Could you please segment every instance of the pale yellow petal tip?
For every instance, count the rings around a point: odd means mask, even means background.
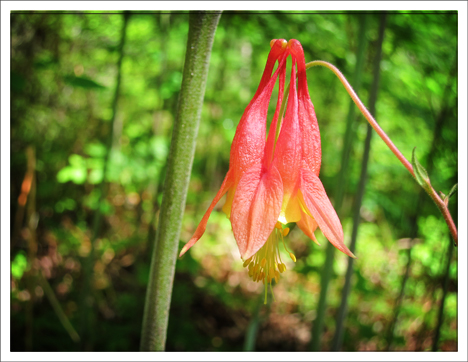
[[[359,259],[350,251],[348,252],[352,255],[347,254],[352,258],[355,259]]]
[[[179,255],[179,257],[182,257],[186,252],[189,248],[188,248],[186,244],[182,249]]]
[[[286,47],[288,43],[285,39],[280,39],[281,41],[281,46],[283,49],[286,48]],[[272,39],[270,42],[270,47],[272,48],[275,43],[276,43],[277,39]]]

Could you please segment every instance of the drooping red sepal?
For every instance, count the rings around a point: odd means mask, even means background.
[[[308,95],[304,96],[299,95],[298,102],[298,110],[300,122],[300,126],[302,137],[302,155],[303,167],[308,167],[315,175],[319,175],[321,164],[321,143],[318,125],[313,105]]]
[[[338,249],[349,256],[355,258],[354,254],[350,251],[344,243],[343,230],[339,219],[331,203],[319,178],[311,171],[307,169],[301,169],[301,184],[300,189],[302,196],[304,205],[311,215],[316,221],[320,229],[328,240]]]
[[[298,110],[298,103],[296,89],[295,63],[293,58],[291,74],[291,81],[286,114],[282,124],[280,132],[275,149],[274,159],[274,163],[280,172],[284,187],[285,198],[289,198],[294,192],[297,187],[297,181],[300,175],[301,157],[301,136],[297,108]]]
[[[316,221],[310,216],[302,210],[301,211],[301,218],[297,223],[297,225],[303,233],[311,239],[318,245],[320,245],[317,240],[313,232],[317,229],[318,225]]]
[[[242,259],[247,259],[258,251],[265,243],[274,228],[281,210],[282,199],[283,195],[283,187],[280,174],[273,164],[269,170],[265,170],[260,163],[254,166],[245,173],[238,184],[232,207],[231,220],[234,235],[238,245]]]
[[[291,39],[288,44],[291,50],[291,55],[297,60],[298,92],[298,113],[300,124],[302,139],[302,153],[303,167],[307,167],[318,176],[320,171],[321,163],[321,145],[320,132],[314,108],[309,95],[306,72],[304,53],[303,49],[299,41]]]
[[[233,170],[235,181],[237,183],[245,171],[254,165],[262,162],[264,158],[265,146],[266,123],[269,103],[276,80],[281,69],[285,63],[287,57],[281,56],[284,52],[286,41],[283,39],[276,40],[270,52],[266,67],[259,86],[254,97],[246,108],[237,128],[231,148],[230,159],[230,169]],[[277,59],[281,62],[273,75],[270,75]]]
[[[277,131],[279,119],[281,107],[283,100],[284,94],[284,90],[286,75],[286,59],[289,53],[284,53],[278,60],[278,69],[280,70],[279,77],[279,87],[277,103],[275,111],[270,127],[268,134],[267,141],[265,149],[264,164],[265,167],[268,168],[273,160],[276,141]]]
[[[185,244],[180,253],[179,256],[180,257],[198,241],[205,232],[207,223],[210,216],[214,208],[219,201],[233,184],[232,175],[228,172],[219,190],[199,224],[196,229],[194,234],[187,244]]]

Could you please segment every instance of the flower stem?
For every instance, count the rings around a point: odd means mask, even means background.
[[[191,12],[189,18],[189,30],[183,78],[168,160],[166,178],[155,243],[153,251],[144,311],[141,342],[140,347],[141,351],[161,351],[165,349],[166,337],[175,267],[178,250],[181,225],[193,160],[207,77],[211,51],[214,35],[221,13],[217,11],[203,11],[201,12]]]
[[[314,66],[322,66],[332,70],[339,79],[357,106],[373,128],[399,160],[403,164],[413,177],[415,176],[411,163],[407,160],[382,129],[369,112],[359,98],[342,73],[334,66],[328,62],[317,60],[318,61],[313,61],[306,64],[306,70]],[[439,209],[445,220],[456,245],[458,246],[458,232],[447,205],[444,202],[439,196],[432,186],[431,184],[430,187],[425,190]]]

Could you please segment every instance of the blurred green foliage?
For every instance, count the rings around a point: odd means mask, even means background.
[[[91,306],[97,320],[96,331],[87,348],[98,351],[134,351],[138,349],[149,263],[163,187],[164,173],[183,69],[189,17],[183,13],[131,13],[122,67],[122,81],[106,182],[110,185],[104,202],[100,206],[96,185],[102,182],[106,137],[109,133],[122,14],[11,13],[11,213],[16,216],[22,211],[17,201],[26,170],[26,147],[32,144],[37,152],[35,210],[37,239],[32,239],[30,219],[10,226],[19,230],[11,248],[11,351],[25,350],[30,337],[34,351],[81,351],[65,332],[34,276],[40,271],[46,276],[72,325],[80,324],[79,302],[83,284],[82,264],[90,249],[91,219],[98,207],[106,217],[95,246]],[[408,259],[407,249],[412,245],[412,263],[392,346],[396,350],[430,350],[440,303],[450,235],[441,215],[427,196],[420,209],[414,210],[419,186],[378,137],[373,138],[356,252],[355,270],[344,339],[344,351],[387,349],[386,337]],[[201,124],[181,236],[181,246],[187,242],[222,181],[229,164],[229,149],[238,121],[258,86],[272,38],[299,39],[303,45],[307,61],[322,59],[334,64],[349,78],[354,69],[359,17],[353,13],[265,13],[227,12],[222,15],[214,41]],[[446,194],[457,181],[457,13],[391,13],[387,19],[376,120],[408,159],[416,146],[420,163],[430,171],[432,186]],[[186,256],[178,260],[169,323],[167,350],[234,351],[243,349],[245,335],[264,287],[250,281],[242,265],[229,222],[218,207],[210,218],[206,234]],[[309,340],[318,299],[320,272],[324,260],[326,239],[317,231],[318,247],[297,230],[292,231],[288,241],[298,260],[287,264],[287,271],[274,290],[276,301],[260,308],[256,350],[306,350]],[[349,98],[338,79],[327,69],[314,67],[308,71],[309,87],[323,138],[321,180],[333,201]],[[451,261],[439,350],[457,350],[457,249]],[[363,116],[359,118],[341,219],[348,244],[352,227],[352,206],[358,182],[366,125]],[[336,254],[334,278],[330,284],[323,350],[329,350],[348,257]],[[360,99],[367,100],[380,15],[368,14],[368,49]],[[419,237],[411,243],[407,237],[416,222]],[[457,193],[450,200],[450,208],[456,222]],[[433,165],[426,164],[433,143]],[[38,251],[30,253],[34,242]]]

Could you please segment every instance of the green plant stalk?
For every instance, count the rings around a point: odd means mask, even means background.
[[[333,71],[340,80],[354,102],[358,107],[369,123],[390,149],[415,179],[414,171],[411,164],[403,155],[386,134],[375,120],[369,111],[368,111],[344,76],[336,67],[329,63],[324,61],[314,61],[306,64],[307,69],[314,66],[323,66]],[[458,234],[456,226],[453,220],[448,207],[430,184],[429,183],[429,188],[425,190],[439,209],[445,220],[456,245],[458,245]]]
[[[407,253],[407,261],[404,274],[402,278],[401,283],[400,290],[395,302],[395,305],[393,309],[393,314],[392,319],[389,325],[387,335],[387,345],[386,350],[390,351],[393,342],[394,332],[396,326],[398,321],[398,318],[401,308],[405,291],[406,284],[409,279],[412,261],[412,250],[414,242],[414,238],[411,238],[408,246]],[[423,204],[423,200],[422,197],[419,197],[416,205],[419,206]],[[417,232],[417,227],[412,229]],[[423,194],[420,192],[420,196]]]
[[[92,350],[94,331],[91,311],[92,307],[91,284],[91,280],[93,271],[94,257],[94,244],[99,235],[102,219],[102,213],[101,206],[106,194],[106,177],[114,135],[114,125],[116,117],[118,100],[119,99],[121,80],[121,69],[123,57],[123,50],[125,42],[127,25],[130,14],[126,11],[123,15],[123,20],[120,43],[118,48],[119,56],[117,63],[117,76],[116,83],[112,105],[112,113],[109,132],[107,136],[106,145],[106,153],[104,158],[103,173],[103,178],[98,188],[99,194],[98,206],[94,214],[92,228],[91,245],[89,253],[85,259],[83,264],[84,280],[81,303],[80,302],[81,318],[81,326],[80,333],[82,337],[83,350]]]
[[[163,351],[165,347],[171,297],[182,219],[190,177],[203,101],[211,51],[215,32],[221,12],[205,11],[201,12],[191,12],[189,16],[189,31],[183,77],[168,160],[167,171],[161,208],[155,243],[153,251],[145,303],[140,347],[140,351]]]
[[[432,351],[437,351],[438,342],[440,337],[440,332],[443,321],[443,316],[445,300],[448,292],[448,285],[450,277],[450,268],[453,251],[454,247],[452,243],[449,242],[447,254],[448,254],[445,274],[443,284],[443,293],[438,313],[437,323],[433,340]]]
[[[450,242],[449,243],[447,253],[447,260],[442,284],[443,292],[439,307],[436,327],[435,329],[432,347],[432,351],[437,351],[440,334],[444,318],[443,318],[445,302],[448,291],[448,286],[450,279],[450,268],[454,249],[454,245]],[[454,214],[455,212],[455,218],[457,215],[457,211],[455,208]]]
[[[39,283],[41,284],[45,294],[52,306],[54,310],[62,325],[69,335],[73,342],[77,343],[80,341],[80,337],[69,320],[67,316],[63,310],[52,288],[47,280],[43,275],[41,271],[39,271],[38,274]]]
[[[372,134],[372,128],[368,123],[367,128],[367,132],[362,160],[362,164],[360,178],[353,213],[353,227],[351,241],[349,248],[354,254],[356,245],[360,219],[360,212],[362,201],[364,195],[367,176],[367,169],[369,158]],[[353,273],[353,267],[354,259],[348,257],[348,264],[345,278],[345,282],[342,293],[342,298],[337,317],[335,333],[332,343],[332,351],[340,351],[343,343],[344,329],[344,323],[347,313],[347,301],[351,287],[351,280]],[[373,72],[373,82],[371,88],[369,103],[370,112],[375,115],[375,107],[379,85],[380,71],[380,66],[382,51],[382,47],[386,23],[386,13],[383,13],[380,18],[379,34],[377,44],[377,51],[374,59]]]
[[[311,351],[319,351],[321,347],[321,339],[325,320],[328,288],[331,278],[332,280],[335,247],[329,242],[326,249],[326,257],[321,275],[321,286],[319,300],[317,308],[317,316],[312,327]],[[338,183],[336,191],[335,204],[335,209],[338,215],[340,215],[346,186],[345,181],[349,166],[349,156],[351,153],[354,136],[353,127],[355,120],[355,106],[350,102],[344,139],[344,144],[342,154],[341,168],[338,177]],[[367,16],[363,14],[360,18],[359,37],[355,72],[353,78],[353,83],[358,88],[360,87],[365,56],[366,44],[367,42],[365,36]]]
[[[243,351],[254,351],[255,349],[256,339],[261,320],[260,315],[260,310],[263,303],[263,297],[264,296],[260,295],[254,308],[254,311],[250,322],[247,329],[244,342],[244,346]]]

